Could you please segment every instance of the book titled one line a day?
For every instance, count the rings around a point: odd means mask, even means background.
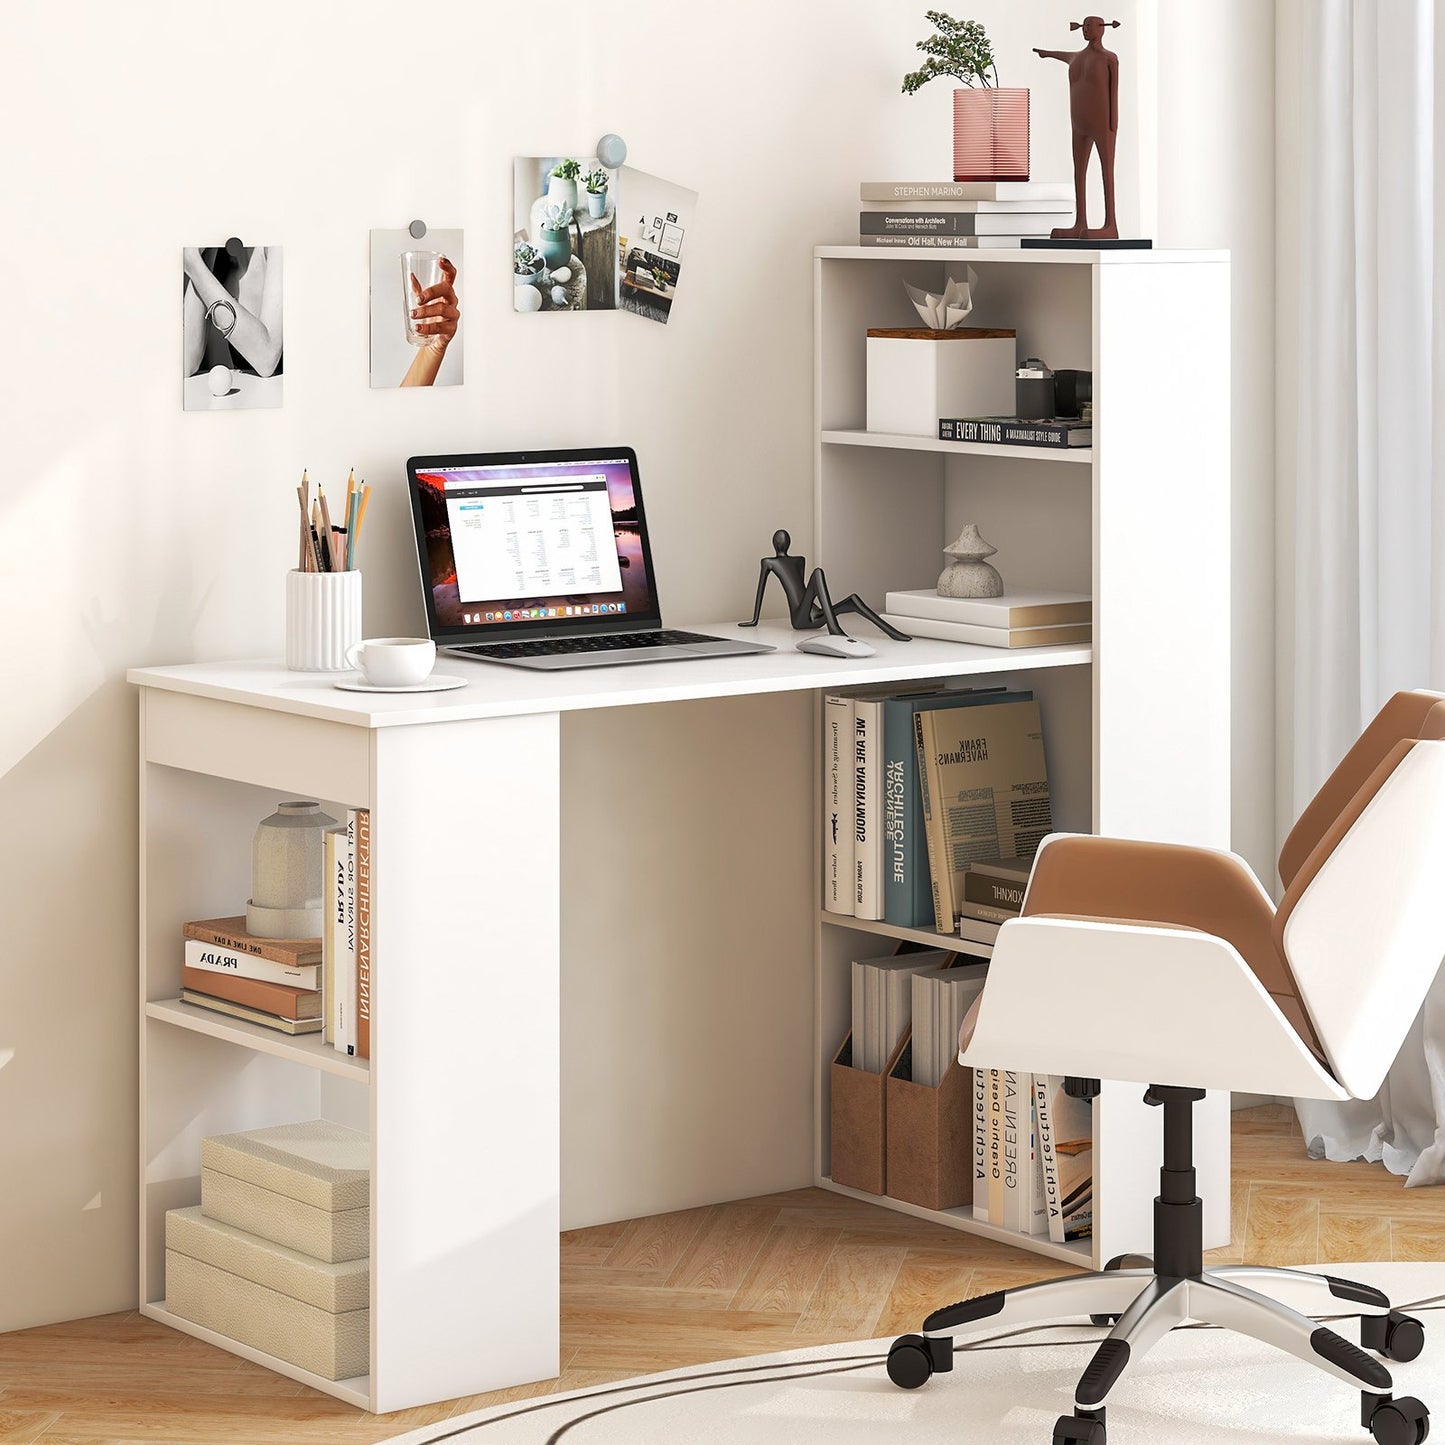
[[[996,417],[940,418],[938,435],[940,440],[994,444],[1064,448],[1092,446],[1092,422],[1074,418],[1031,419],[1000,416]]]

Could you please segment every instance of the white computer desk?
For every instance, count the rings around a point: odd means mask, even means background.
[[[928,641],[878,642],[875,658],[845,661],[796,652],[794,632],[775,623],[740,634],[778,646],[769,654],[544,674],[442,657],[438,670],[469,676],[467,688],[422,696],[340,692],[331,676],[290,672],[273,662],[212,663],[131,670],[141,698],[141,1304],[144,1312],[378,1412],[556,1375],[559,1349],[559,974],[561,951],[560,716],[563,712],[985,673],[1088,667],[1088,646],[1012,651]],[[179,1320],[164,1305],[164,1210],[197,1201],[200,1139],[207,1133],[299,1118],[312,1110],[370,1129],[372,1144],[372,1374],[335,1385]],[[188,918],[239,911],[248,876],[250,832],[279,795],[373,810],[373,1056],[369,1064],[345,1058],[315,1038],[293,1039],[177,1004],[180,924]],[[735,624],[697,624],[698,630],[727,634]]]

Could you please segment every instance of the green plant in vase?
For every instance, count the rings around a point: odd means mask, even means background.
[[[1001,88],[992,46],[984,26],[977,21],[957,19],[939,10],[924,12],[936,31],[915,45],[927,57],[921,67],[903,76],[902,92],[910,96],[935,79],[948,77],[957,83],[953,93],[952,177],[957,181],[1017,182],[1029,180],[1029,93],[1026,87]]]
[[[572,254],[571,228],[575,213],[572,205],[549,203],[544,208],[540,222],[540,251],[547,270],[555,270],[570,265]]]
[[[558,161],[553,167],[549,177],[547,196],[549,203],[556,205],[565,205],[575,211],[578,204],[578,180],[582,173],[582,167],[576,159],[565,158]]]
[[[542,300],[540,284],[545,273],[545,264],[541,252],[528,242],[522,241],[514,243],[514,310],[525,313],[541,310]]]
[[[587,203],[589,215],[593,218],[600,218],[605,214],[610,177],[606,168],[596,167],[581,178],[587,194]]]
[[[655,286],[658,290],[665,290],[670,282],[670,277],[668,272],[664,268],[658,267],[652,267],[651,273]]]
[[[943,12],[929,9],[924,15],[934,26],[937,33],[917,42],[916,48],[929,56],[921,68],[904,76],[901,93],[913,94],[930,81],[943,77],[950,77],[967,87],[978,85],[985,88],[998,85],[997,69],[991,45],[984,26],[979,21],[960,21]]]

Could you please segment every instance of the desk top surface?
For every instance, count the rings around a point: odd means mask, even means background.
[[[867,659],[842,659],[797,652],[793,644],[802,636],[775,619],[755,629],[740,629],[735,622],[686,624],[691,630],[771,644],[778,650],[772,653],[545,672],[475,661],[447,653],[438,654],[437,672],[468,677],[467,687],[436,693],[360,693],[338,690],[336,681],[356,674],[292,672],[275,660],[203,663],[130,669],[126,679],[139,686],[183,693],[368,728],[409,725],[813,689],[833,690],[935,677],[996,673],[1089,663],[1092,649],[1085,645],[1010,650],[918,638],[905,643],[892,642],[865,625],[858,630],[878,651]]]

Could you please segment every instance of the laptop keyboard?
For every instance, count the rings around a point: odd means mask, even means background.
[[[613,634],[584,638],[532,640],[513,643],[483,644],[454,648],[458,652],[484,658],[520,658],[615,651],[629,651],[702,642],[716,642],[718,638],[677,630],[662,630],[648,632]]]

